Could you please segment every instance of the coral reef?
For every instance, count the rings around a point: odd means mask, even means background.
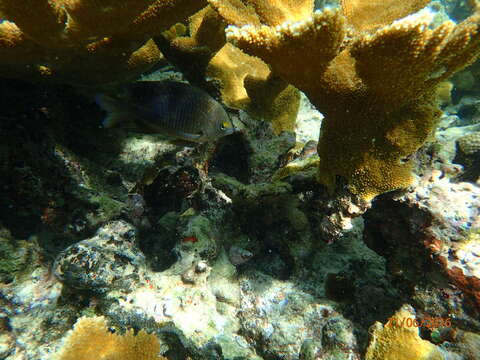
[[[1,232],[9,268],[2,274],[0,290],[0,354],[10,360],[50,357],[64,346],[62,340],[77,318],[101,314],[118,335],[136,330],[154,334],[160,344],[159,355],[172,359],[252,359],[360,359],[368,344],[368,328],[377,321],[385,323],[404,302],[414,305],[417,320],[429,317],[451,317],[451,328],[421,329],[421,336],[446,356],[472,358],[480,325],[476,317],[477,234],[473,226],[479,209],[477,185],[454,182],[462,168],[451,163],[456,151],[455,141],[474,129],[471,125],[456,127],[461,121],[449,112],[441,119],[436,145],[425,149],[413,159],[419,177],[416,189],[407,194],[387,194],[372,203],[345,191],[332,198],[315,180],[319,158],[315,151],[318,142],[298,143],[290,131],[275,135],[272,124],[252,118],[243,110],[238,114],[246,128],[214,144],[190,148],[170,144],[158,136],[97,128],[102,114],[76,94],[44,87],[45,96],[23,97],[40,90],[30,87],[21,89],[19,107],[2,108],[8,119],[0,125],[8,135],[0,148],[4,175],[0,195],[9,209],[22,210],[1,212],[6,231]],[[305,101],[301,112],[318,123],[320,118]],[[162,72],[150,76],[182,79],[181,73]],[[18,151],[14,150],[15,139],[23,139]],[[10,84],[10,100],[16,89]],[[9,261],[24,253],[17,263]],[[43,203],[50,209],[38,212]],[[25,130],[37,124],[33,133]],[[431,247],[431,239],[441,250]]]
[[[385,326],[378,323],[373,326],[372,339],[365,357],[366,360],[406,360],[410,359],[427,360],[440,360],[444,359],[442,352],[433,344],[425,340],[420,337],[416,326],[407,325],[415,320],[414,313],[412,313],[412,309],[407,307],[399,310],[389,321]]]
[[[276,135],[283,131],[293,131],[299,107],[300,95],[298,90],[273,74],[266,64],[261,60],[246,54],[231,44],[225,44],[225,31],[226,24],[212,7],[208,6],[189,18],[188,28],[189,34],[176,33],[175,31],[164,33],[162,37],[156,37],[155,42],[169,61],[179,68],[190,82],[202,85],[219,93],[221,99],[225,105],[232,108],[245,110],[253,116],[272,122]]]
[[[107,323],[104,317],[82,317],[77,320],[71,333],[67,335],[63,346],[59,353],[54,356],[54,360],[87,360],[93,357],[101,359],[132,360],[130,359],[147,360],[166,359],[158,355],[160,348],[159,342],[155,335],[149,334],[142,330],[136,334],[131,329],[122,335],[111,333],[107,327]]]
[[[162,60],[162,55],[151,38],[205,6],[204,1],[129,1],[117,7],[115,1],[109,1],[99,4],[94,1],[46,1],[18,3],[14,1],[2,0],[0,4],[1,21],[0,26],[0,72],[3,76],[30,79],[43,79],[73,83],[77,85],[93,85],[132,80]]]
[[[414,297],[424,311],[439,314],[445,317],[452,316],[454,322],[459,320],[469,323],[476,328],[480,325],[477,319],[480,310],[479,293],[479,274],[480,264],[478,248],[478,230],[479,188],[469,183],[454,183],[439,170],[435,170],[422,177],[415,191],[398,198],[396,202],[386,200],[378,203],[366,217],[368,233],[367,242],[373,249],[386,257],[391,272],[397,274],[404,287],[415,293]],[[429,278],[439,287],[435,290],[419,286],[414,289],[412,284],[417,282],[419,278]],[[459,306],[452,307],[453,302],[458,302]],[[396,214],[397,218],[391,218],[392,214]],[[450,304],[445,303],[446,299]]]
[[[229,107],[245,110],[253,116],[271,122],[275,133],[279,134],[283,131],[293,131],[299,107],[300,95],[298,90],[273,74],[266,64],[259,59],[246,54],[231,44],[226,44],[219,50],[207,65],[205,74],[210,81],[218,82],[222,101]]]
[[[441,206],[432,206],[432,202],[439,202],[448,201],[449,209],[441,214],[437,212],[432,213],[431,223],[425,230],[424,244],[435,260],[440,265],[452,284],[461,289],[465,294],[465,300],[471,304],[473,313],[480,313],[480,256],[480,240],[477,233],[480,226],[478,215],[480,193],[477,188],[468,183],[450,184],[447,179],[440,179],[442,173],[434,172],[431,177],[422,184],[423,190],[418,189],[416,201],[411,196],[406,197],[411,203],[417,202],[420,209],[437,208]],[[458,192],[462,201],[455,201],[447,195],[452,191]],[[428,180],[431,184],[433,179],[436,184],[434,186],[424,183]],[[424,198],[431,194],[429,199]]]
[[[221,17],[208,5],[188,18],[188,26],[185,33],[179,32],[168,32],[155,38],[155,42],[171,63],[178,67],[190,82],[198,84],[204,83],[205,79],[205,70],[210,60],[225,44],[225,36],[224,29],[226,25]],[[182,23],[176,26],[184,26]]]
[[[340,10],[326,9],[312,13],[313,2],[299,1],[293,13],[287,1],[276,7],[276,11],[268,11],[271,2],[253,1],[251,7],[242,2],[223,2],[212,0],[209,2],[230,25],[227,29],[227,39],[249,54],[257,56],[271,66],[275,74],[305,92],[314,105],[325,115],[318,148],[320,158],[319,179],[333,190],[336,176],[345,176],[352,191],[368,199],[390,190],[407,186],[412,182],[410,157],[426,140],[441,114],[434,101],[432,92],[438,84],[474,61],[479,53],[479,14],[475,13],[458,25],[449,20],[434,28],[429,28],[433,17],[429,10],[389,23],[395,16],[404,16],[424,5],[424,1],[402,1],[403,8],[385,15],[385,11],[367,11],[359,22],[358,29],[351,34],[348,26],[354,14],[359,13],[364,2],[345,1],[344,16]],[[373,31],[362,31],[367,19],[374,21],[374,26],[386,25]],[[384,15],[380,22],[371,18]],[[377,8],[384,5],[377,2]]]
[[[458,139],[457,141],[459,148],[464,154],[469,155],[473,154],[479,151],[480,151],[480,132],[473,132]]]
[[[179,360],[283,360],[411,359],[478,360],[480,332],[480,202],[478,147],[480,89],[476,80],[479,62],[449,80],[445,79],[478,55],[478,15],[463,1],[435,0],[424,10],[425,0],[404,1],[262,0],[194,2],[173,1],[125,1],[126,8],[110,1],[40,1],[27,8],[44,18],[36,22],[21,17],[26,5],[2,0],[0,29],[17,26],[26,40],[51,54],[62,54],[72,42],[95,51],[103,38],[119,41],[133,51],[152,38],[172,64],[142,75],[142,81],[195,81],[222,101],[237,131],[210,143],[188,145],[126,128],[107,129],[101,126],[104,114],[90,97],[92,92],[57,83],[64,81],[81,86],[74,78],[85,74],[63,66],[56,83],[0,79],[0,358],[7,360],[91,358],[145,358]],[[108,81],[123,81],[142,67],[127,74],[112,66]],[[36,81],[35,68],[20,69],[9,75]],[[389,192],[400,185],[410,184],[408,190]],[[86,75],[83,84],[98,82]],[[38,37],[40,21],[46,36]],[[224,38],[236,41],[246,52]],[[318,183],[318,175],[329,188]]]
[[[27,241],[18,241],[14,239],[8,230],[0,226],[0,283],[11,283],[18,276],[28,269],[28,265],[31,260],[32,254],[32,249],[36,246]]]
[[[338,356],[343,359],[359,360],[360,356],[353,330],[352,324],[327,304],[312,304],[309,295],[289,285],[277,284],[275,280],[265,276],[256,283],[246,280],[241,281],[243,310],[240,315],[242,323],[242,327],[247,339],[256,339],[260,344],[259,352],[266,358],[271,357],[293,359],[291,354],[301,353],[301,346],[308,342],[310,354],[309,360],[320,358],[326,359]],[[263,291],[261,295],[257,295],[257,287],[266,282],[271,284],[268,290]]]
[[[349,25],[353,26],[356,31],[365,31],[374,30],[383,26],[388,25],[394,21],[416,12],[425,7],[431,0],[420,0],[408,1],[400,3],[398,1],[392,0],[383,1],[377,0],[370,1],[366,3],[359,0],[342,0],[340,1],[343,14],[348,20]]]

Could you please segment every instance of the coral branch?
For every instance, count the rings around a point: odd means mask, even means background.
[[[312,80],[322,73],[340,51],[346,34],[344,18],[339,11],[327,10],[323,12],[315,12],[312,17],[300,22],[287,22],[280,26],[275,27],[264,25],[258,27],[246,26],[240,28],[236,27],[230,27],[226,29],[227,39],[249,54],[256,56],[272,66],[274,71],[288,82],[301,89],[306,90],[312,87]],[[299,55],[301,56],[302,67],[298,67]],[[311,46],[317,43],[322,46]]]
[[[480,52],[479,11],[458,25],[448,21],[435,28],[432,23],[434,13],[426,9],[390,24],[396,16],[405,16],[421,8],[427,2],[422,0],[408,0],[397,2],[395,8],[388,7],[391,1],[362,2],[357,0],[343,1],[344,10],[328,9],[291,19],[286,0],[278,2],[284,16],[269,18],[255,8],[256,1],[244,1],[243,9],[238,2],[210,0],[211,4],[230,25],[226,30],[227,39],[249,54],[259,57],[272,67],[275,73],[307,94],[314,105],[325,115],[318,149],[320,157],[319,180],[334,190],[336,176],[346,177],[351,191],[367,199],[387,191],[408,186],[412,180],[410,157],[425,141],[435,125],[440,113],[434,98],[435,89],[438,84],[476,59]],[[242,13],[249,9],[251,18],[257,19],[250,24],[240,24],[233,14],[240,8]],[[275,23],[280,19],[288,19],[281,24]],[[371,6],[378,9],[371,14]]]
[[[370,30],[376,28],[387,25],[398,19],[402,18],[423,8],[431,1],[429,0],[400,1],[396,0],[371,0],[367,1],[357,0],[341,0],[342,9],[344,14],[348,19],[348,23],[354,27],[358,31]]]
[[[0,23],[0,74],[9,77],[18,77],[32,80],[43,79],[87,85],[127,81],[138,76],[163,58],[156,45],[148,40],[205,6],[206,0],[170,0],[166,1],[130,0],[121,2],[110,0],[101,1],[95,0],[52,0],[26,1],[0,0],[0,11],[4,20]]]
[[[77,39],[82,38],[94,37],[97,39],[116,33],[125,32],[127,28],[142,12],[146,10],[151,1],[147,0],[125,0],[120,2],[113,0],[65,0],[64,5],[69,17],[67,33]]]
[[[67,19],[67,14],[62,8],[60,2],[45,0],[27,0],[23,1],[7,0],[2,0],[0,3],[0,11],[5,18],[15,23],[20,30],[28,37],[39,43],[50,45],[50,46],[60,39],[61,35],[65,28]]]

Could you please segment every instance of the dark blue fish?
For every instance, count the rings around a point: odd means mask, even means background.
[[[232,123],[222,105],[205,92],[193,86],[183,83],[171,81],[140,81],[125,86],[122,93],[116,96],[100,95],[96,97],[97,103],[108,113],[104,123],[104,127],[111,127],[121,123],[134,123],[139,130],[143,132],[164,134],[172,138],[195,142],[205,142],[212,141],[235,132],[235,128]]]

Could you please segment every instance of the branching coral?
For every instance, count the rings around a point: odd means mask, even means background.
[[[110,0],[100,2],[93,0],[71,0],[51,1],[47,0],[29,1],[0,0],[0,10],[3,20],[0,24],[0,74],[11,77],[22,77],[31,79],[44,78],[65,82],[73,82],[83,84],[94,84],[128,80],[137,76],[154,65],[162,56],[155,44],[147,40],[206,5],[204,0],[175,0],[161,1],[131,0],[120,3]]]
[[[163,34],[163,37],[156,37],[155,40],[158,46],[171,63],[175,64],[182,72],[189,81],[198,84],[204,81],[206,67],[210,60],[216,53],[220,49],[225,45],[225,35],[224,30],[226,25],[223,20],[211,7],[207,6],[188,18],[188,34],[177,34],[178,36],[171,32]]]
[[[448,21],[435,28],[431,24],[434,14],[425,10],[377,29],[397,16],[403,16],[419,9],[426,1],[408,0],[396,3],[400,8],[389,11],[363,11],[370,2],[344,1],[345,9],[328,9],[312,12],[308,1],[297,1],[302,18],[288,10],[292,1],[280,1],[278,8],[282,15],[263,11],[272,3],[266,0],[230,1],[208,0],[230,25],[227,29],[227,38],[247,53],[258,57],[270,65],[275,73],[307,94],[311,101],[325,116],[322,126],[318,150],[320,155],[319,180],[334,190],[336,176],[345,176],[352,191],[367,199],[387,191],[407,186],[411,183],[411,166],[409,158],[424,142],[435,125],[440,113],[434,98],[435,87],[450,76],[471,63],[480,54],[480,10],[458,25]],[[249,24],[242,21],[242,14],[248,14]],[[359,13],[363,14],[359,20],[352,17]],[[390,1],[382,2],[386,9]]]
[[[148,334],[142,330],[136,335],[133,334],[133,330],[129,330],[123,335],[114,334],[108,331],[107,324],[104,317],[93,317],[93,318],[81,317],[76,323],[72,332],[68,335],[62,348],[55,358],[57,360],[88,360],[92,359],[127,360],[157,360],[166,359],[158,355],[160,348],[158,340],[155,335]]]
[[[431,0],[400,1],[396,0],[369,0],[368,2],[360,0],[341,0],[341,6],[344,14],[347,18],[349,24],[353,26],[356,30],[370,30],[378,27],[387,25],[394,21],[417,11],[426,6]]]
[[[274,133],[278,134],[283,131],[294,131],[296,116],[298,112],[300,100],[300,95],[297,89],[280,78],[274,75],[267,65],[259,59],[246,54],[236,47],[230,44],[226,44],[217,53],[208,64],[205,75],[210,79],[214,79],[219,84],[222,101],[229,107],[245,110],[252,115],[271,122]]]
[[[185,34],[175,37],[173,32],[164,33],[162,37],[156,38],[156,43],[168,60],[180,68],[187,78],[194,83],[203,83],[205,78],[217,85],[222,101],[229,107],[246,110],[252,115],[272,122],[274,132],[278,134],[282,131],[293,131],[299,106],[300,96],[298,90],[278,77],[273,75],[267,64],[261,60],[246,54],[231,44],[225,44],[225,31],[226,24],[216,11],[207,6],[189,18],[189,35]]]

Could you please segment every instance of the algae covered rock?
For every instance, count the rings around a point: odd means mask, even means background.
[[[215,228],[209,219],[200,215],[195,216],[185,216],[180,219],[181,239],[176,248],[181,257],[192,257],[207,260],[212,260],[218,255],[218,245],[216,239],[218,235]]]
[[[136,231],[131,225],[123,221],[116,221],[107,224],[98,230],[95,236],[72,245],[64,250],[57,256],[54,266],[54,273],[63,283],[74,288],[101,292],[118,287],[127,287],[133,282],[139,279],[145,271],[145,258],[135,243]]]
[[[9,232],[0,225],[0,283],[11,283],[17,274],[27,269],[32,256],[32,250],[35,246],[35,244],[29,242],[14,239]]]
[[[261,356],[265,358],[280,358],[290,360],[298,359],[299,355],[306,360],[334,358],[344,360],[351,359],[360,360],[358,346],[353,331],[352,323],[337,312],[327,303],[318,303],[308,294],[300,290],[292,283],[279,281],[269,276],[251,273],[240,282],[242,292],[240,317],[242,330],[250,341],[254,342]]]

